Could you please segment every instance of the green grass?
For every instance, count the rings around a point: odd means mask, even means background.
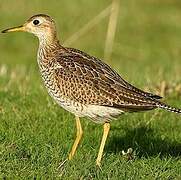
[[[119,117],[117,121],[112,122],[110,134],[106,144],[104,157],[102,163],[102,170],[96,167],[95,162],[102,134],[102,126],[93,123],[86,119],[82,119],[84,134],[83,140],[74,159],[60,166],[67,156],[75,137],[75,123],[73,115],[60,108],[48,95],[42,84],[36,61],[37,39],[31,35],[23,33],[13,33],[0,35],[0,148],[0,178],[9,179],[112,179],[181,179],[181,119],[179,115],[158,110],[144,113],[130,114]],[[180,84],[181,64],[181,21],[181,2],[177,0],[147,0],[121,0],[120,5],[119,19],[112,57],[109,62],[125,79],[141,88],[149,87],[151,89],[160,84],[163,80],[171,86],[175,83]],[[27,1],[19,0],[15,1],[5,0],[0,3],[1,18],[0,19],[1,29],[21,24],[30,16],[37,13],[49,13],[56,20],[62,42],[108,5],[111,1],[100,0],[96,1],[75,0],[47,1]],[[105,38],[107,27],[107,18],[72,45],[98,57],[103,58]],[[171,89],[164,100],[175,106],[180,106],[181,98],[181,93]],[[128,162],[121,154],[121,150],[127,150],[130,146],[136,151],[136,159]]]

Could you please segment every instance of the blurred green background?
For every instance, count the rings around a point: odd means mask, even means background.
[[[122,179],[146,179],[176,179],[181,177],[181,162],[180,158],[181,146],[181,123],[179,115],[174,114],[163,111],[155,111],[144,113],[121,116],[118,121],[112,122],[112,130],[106,146],[102,170],[95,167],[95,159],[97,154],[102,133],[102,127],[83,119],[85,135],[84,139],[75,159],[59,168],[60,163],[66,158],[73,141],[75,131],[74,126],[74,117],[56,105],[48,95],[41,81],[36,60],[36,56],[38,45],[38,40],[30,34],[24,33],[11,33],[9,34],[0,34],[0,177],[23,178],[35,178],[42,177],[47,178],[82,179],[118,179],[122,176]],[[181,0],[120,0],[119,14],[116,34],[111,58],[105,60],[127,80],[140,88],[150,90],[154,93],[162,94],[166,96],[164,100],[175,106],[181,107],[181,59]],[[63,42],[76,32],[104,9],[111,4],[112,0],[81,0],[41,1],[36,0],[28,1],[18,0],[14,1],[8,0],[0,0],[0,26],[1,30],[24,23],[31,15],[42,13],[49,14],[56,21],[60,41]],[[105,41],[109,18],[107,17],[72,44],[71,46],[100,58],[104,57]],[[125,150],[131,146],[137,153],[136,161],[128,162],[121,156],[121,150]],[[164,93],[162,87],[164,83]]]

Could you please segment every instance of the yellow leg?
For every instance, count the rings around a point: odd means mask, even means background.
[[[96,165],[100,166],[101,165],[101,161],[102,157],[105,144],[107,138],[110,128],[110,123],[105,123],[103,126],[104,130],[102,139],[98,154],[96,162]]]
[[[73,145],[71,150],[69,154],[69,159],[70,161],[73,157],[76,151],[78,144],[79,144],[82,137],[83,132],[82,129],[79,117],[76,117],[76,123],[77,133],[76,138]]]

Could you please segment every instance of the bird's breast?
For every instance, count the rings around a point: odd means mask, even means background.
[[[82,116],[81,113],[83,109],[84,108],[82,104],[69,99],[65,94],[66,94],[66,92],[61,90],[64,89],[61,84],[57,84],[56,77],[55,79],[55,74],[54,70],[49,67],[50,68],[46,68],[44,65],[40,64],[39,66],[42,79],[46,88],[47,89],[50,96],[62,107],[68,111],[72,113],[77,115]]]

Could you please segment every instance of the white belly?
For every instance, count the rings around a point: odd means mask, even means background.
[[[87,117],[94,121],[94,122],[99,123],[103,123],[107,121],[109,121],[115,117],[123,113],[123,111],[115,108],[105,106],[93,105],[83,105],[77,102],[74,102],[69,100],[62,97],[57,97],[55,96],[49,91],[50,96],[63,108],[68,111],[72,113],[76,116],[81,117]]]

